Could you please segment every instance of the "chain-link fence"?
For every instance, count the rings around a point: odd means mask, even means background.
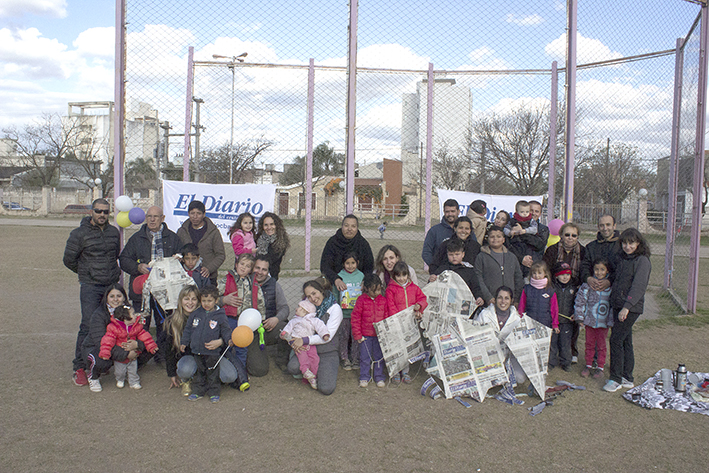
[[[275,208],[294,235],[294,245],[284,261],[285,276],[302,276],[304,267],[305,170],[308,114],[312,112],[314,131],[312,216],[315,223],[310,264],[318,269],[320,250],[349,206],[362,220],[361,227],[377,253],[380,234],[375,230],[383,220],[389,222],[383,242],[395,242],[416,270],[423,269],[420,253],[428,209],[434,225],[439,218],[434,189],[443,188],[493,194],[545,194],[549,186],[550,135],[556,133],[554,206],[546,214],[559,216],[564,193],[566,74],[567,12],[562,2],[475,2],[452,0],[412,5],[362,1],[355,7],[323,1],[268,2],[211,2],[208,7],[155,0],[127,0],[127,109],[146,102],[156,111],[164,131],[155,155],[164,177],[181,180],[183,153],[190,154],[190,179],[216,183],[276,183]],[[673,104],[675,39],[686,35],[700,8],[696,3],[679,0],[643,5],[634,2],[606,0],[579,4],[575,147],[574,220],[594,226],[601,213],[612,213],[620,224],[664,235],[671,199],[668,186]],[[346,176],[348,89],[348,28],[356,13],[356,99],[348,104],[356,107],[354,176]],[[683,144],[692,145],[691,106],[696,117],[696,83],[686,77],[682,105]],[[192,95],[191,148],[184,150],[185,102],[189,85]],[[314,106],[308,110],[308,59],[314,58]],[[552,80],[558,84],[558,119],[551,126]],[[699,67],[695,52],[685,55],[685,76]],[[193,83],[188,85],[187,49],[194,46]],[[678,188],[677,195],[685,199],[679,215],[691,208],[691,193]],[[682,231],[677,230],[674,265],[676,276]],[[345,183],[354,178],[354,198],[348,203]],[[428,114],[429,78],[433,79],[433,112]],[[427,187],[428,145],[431,149],[431,188]],[[676,218],[678,230],[686,227],[682,216]],[[552,75],[552,61],[558,61],[558,76]],[[687,287],[674,277],[672,287]],[[434,193],[430,210],[425,195]]]

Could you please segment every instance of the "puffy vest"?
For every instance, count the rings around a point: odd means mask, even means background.
[[[550,312],[551,302],[551,298],[555,291],[552,286],[542,289],[537,289],[528,284],[524,289],[526,296],[526,314],[551,329],[552,324],[551,311]]]
[[[573,319],[575,309],[574,308],[575,297],[577,292],[575,287],[570,283],[563,285],[559,283],[556,284],[556,290],[558,307],[560,316],[559,317],[559,324],[565,323],[572,324],[574,321],[560,315],[565,315]]]

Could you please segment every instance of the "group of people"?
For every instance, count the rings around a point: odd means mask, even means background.
[[[385,386],[385,367],[374,324],[409,307],[413,317],[419,317],[428,305],[416,274],[395,245],[383,245],[375,258],[369,243],[361,234],[357,217],[349,214],[323,248],[320,269],[323,277],[306,282],[293,316],[278,278],[282,259],[291,244],[284,224],[277,215],[266,211],[257,222],[248,212],[240,215],[228,233],[235,255],[235,269],[228,271],[222,291],[217,289],[218,270],[226,256],[220,232],[206,215],[203,202],[190,202],[187,219],[175,234],[165,225],[161,207],[149,207],[144,225],[130,238],[121,252],[118,230],[108,223],[109,203],[102,198],[93,202],[91,213],[68,238],[63,263],[79,275],[82,317],[74,355],[74,382],[101,392],[100,376],[114,366],[117,386],[140,389],[138,369],[152,357],[164,361],[171,387],[180,387],[190,401],[206,396],[213,402],[219,401],[222,382],[242,391],[249,389],[249,376],[264,376],[270,372],[266,346],[276,345],[276,367],[299,378],[325,395],[336,389],[338,369],[360,368],[359,385],[365,388],[371,380],[379,387]],[[474,201],[467,216],[460,216],[457,201],[445,201],[442,221],[427,232],[421,255],[429,270],[428,281],[433,281],[444,271],[454,271],[465,281],[482,313],[500,332],[523,312],[554,330],[549,363],[567,370],[577,360],[576,341],[580,325],[586,328],[585,368],[580,375],[601,377],[606,358],[605,339],[611,326],[611,375],[604,389],[612,391],[633,385],[632,325],[643,311],[643,296],[650,272],[649,247],[640,233],[631,228],[619,235],[612,216],[601,216],[597,238],[586,247],[578,243],[579,229],[573,222],[562,226],[559,243],[546,248],[549,230],[540,221],[542,206],[537,202],[518,202],[514,216],[500,210],[493,221],[488,223],[486,202]],[[195,283],[180,291],[177,309],[167,312],[150,296],[147,301],[133,286],[134,279],[150,272],[150,261],[177,256]],[[261,326],[248,347],[234,347],[230,336],[242,313],[252,307],[262,315]],[[412,383],[408,369],[388,374],[393,383]],[[121,269],[131,277],[128,294],[118,282]],[[157,344],[146,330],[155,319]]]

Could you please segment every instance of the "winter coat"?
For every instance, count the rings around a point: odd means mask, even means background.
[[[81,220],[80,226],[72,231],[66,243],[63,259],[64,265],[72,271],[78,274],[79,281],[83,283],[101,285],[108,285],[118,282],[120,275],[120,270],[117,262],[120,251],[120,233],[113,225],[107,223],[103,229],[97,225],[93,225],[91,217],[87,216]]]
[[[298,338],[310,337],[317,333],[322,338],[330,334],[325,323],[317,317],[315,313],[310,313],[302,317],[297,315],[286,324],[281,333],[286,335],[287,337]]]
[[[642,313],[644,309],[644,297],[649,280],[651,269],[651,263],[647,256],[634,254],[628,255],[623,251],[618,259],[618,264],[616,268],[615,277],[611,290],[610,305],[617,312],[624,308],[634,313]]]
[[[131,325],[127,325],[124,321],[118,320],[112,317],[109,325],[107,326],[105,335],[101,338],[99,357],[106,360],[111,359],[111,352],[114,346],[119,346],[128,341],[135,340],[139,340],[143,342],[146,349],[151,353],[155,353],[159,348],[149,333],[143,328],[143,324],[137,321]],[[127,363],[127,359],[120,362]]]
[[[420,312],[423,312],[427,305],[426,297],[420,288],[411,282],[408,283],[403,287],[393,279],[387,288],[386,294],[387,308],[387,317],[395,314],[407,308],[416,304],[420,304]]]
[[[354,340],[359,340],[363,337],[373,337],[377,335],[373,325],[387,318],[387,302],[384,296],[379,295],[373,299],[367,293],[359,297],[353,310],[351,319],[352,335]]]
[[[559,318],[559,324],[574,324],[574,304],[576,293],[576,289],[571,283],[563,284],[557,280],[554,285],[557,298]]]
[[[531,318],[550,328],[558,328],[559,322],[559,313],[557,297],[553,287],[547,287],[543,289],[536,289],[530,284],[526,284],[523,290],[518,308],[519,313],[526,314]]]
[[[165,357],[165,365],[168,378],[169,377],[177,377],[177,364],[180,358],[184,356],[192,355],[190,347],[187,346],[184,353],[174,346],[174,339],[169,331],[162,331],[165,335],[159,343],[161,352]]]
[[[470,207],[465,215],[471,220],[472,224],[472,230],[471,237],[473,237],[478,244],[482,245],[487,230],[487,226],[488,222],[485,215],[476,214]]]
[[[273,244],[269,244],[267,253],[265,254],[257,255],[260,257],[264,257],[269,263],[269,275],[277,281],[279,276],[282,260],[285,254],[285,250],[281,252],[277,251],[274,247]]]
[[[374,260],[371,248],[369,244],[359,231],[352,239],[346,239],[343,234],[341,229],[338,229],[335,235],[329,238],[323,250],[321,258],[320,269],[330,283],[334,285],[335,281],[339,279],[338,274],[343,268],[343,259],[346,254],[350,252],[357,254],[359,261],[358,269],[365,274],[373,272],[374,266]]]
[[[181,345],[189,346],[193,354],[202,355],[220,355],[230,339],[232,331],[228,323],[224,310],[220,308],[207,312],[200,306],[190,315],[184,329],[181,340]],[[224,345],[214,350],[210,350],[205,347],[205,344],[219,338],[223,339]]]
[[[409,273],[409,278],[414,284],[418,285],[417,275],[415,271],[412,267],[407,264],[407,266]],[[384,271],[377,273],[379,277],[382,282],[382,286],[385,292],[388,285],[387,278]],[[394,279],[390,275],[389,277],[389,282]]]
[[[472,265],[466,262],[458,265],[454,265],[449,262],[447,262],[438,267],[439,272],[435,274],[439,274],[447,270],[457,273],[465,282],[470,289],[475,299],[482,296],[482,290],[481,290],[477,275]]]
[[[136,301],[141,300],[142,294],[136,294],[133,290],[133,282],[135,278],[141,275],[138,269],[139,264],[143,263],[148,264],[151,260],[152,238],[149,230],[147,224],[143,224],[139,231],[130,238],[121,252],[119,258],[120,268],[130,276],[129,293],[129,299]],[[165,258],[170,257],[179,252],[182,244],[178,236],[173,232],[163,223],[161,226],[162,237],[163,255]]]
[[[436,251],[432,262],[429,266],[429,274],[433,274],[438,275],[444,270],[439,268],[448,262],[447,250],[446,247],[448,239],[443,241]],[[476,241],[472,234],[464,241],[465,249],[463,261],[468,263],[472,266],[474,266],[475,260],[481,249],[481,245]]]
[[[431,265],[436,251],[443,241],[450,238],[454,235],[454,229],[442,218],[440,223],[430,228],[425,237],[422,252],[422,258],[427,265]]]
[[[242,304],[240,307],[236,307],[228,305],[223,306],[225,312],[228,317],[238,317],[241,312],[246,309],[252,307],[252,279],[248,276],[241,278],[234,270],[230,270],[227,275],[225,285],[224,296],[236,292],[238,297],[242,298]]]
[[[188,275],[193,279],[196,286],[200,290],[207,286],[211,284],[210,278],[206,278],[201,274],[202,260],[201,256],[200,258],[195,266],[192,270],[188,270],[183,263],[183,268]]]
[[[224,261],[226,257],[224,245],[220,231],[208,217],[204,217],[204,223],[207,227],[206,232],[197,244],[204,266],[210,271],[210,280],[215,283],[219,268]],[[183,244],[194,243],[191,238],[189,231],[191,223],[188,218],[182,225],[177,233]]]
[[[502,248],[503,262],[501,267],[496,258],[492,255],[489,246],[485,245],[481,250],[476,259],[474,266],[481,292],[481,296],[486,302],[493,299],[498,288],[502,286],[510,287],[513,291],[515,301],[519,300],[524,286],[524,282],[519,262],[515,256],[505,248]]]
[[[601,291],[596,291],[590,288],[591,287],[585,282],[579,289],[576,296],[574,310],[574,317],[576,321],[580,321],[585,325],[592,328],[604,328],[613,326],[613,317],[610,317],[610,300],[611,288]]]
[[[111,321],[112,317],[107,305],[100,305],[93,313],[90,319],[89,328],[89,333],[85,338],[82,347],[82,352],[86,355],[93,353],[100,349],[102,338],[106,334],[107,328]],[[115,345],[111,350],[111,354],[110,359],[116,361],[123,362],[127,357],[129,352],[123,349],[120,345]],[[138,350],[142,352],[146,349],[145,345],[142,341],[138,339]]]
[[[580,248],[579,257],[579,264],[578,268],[574,268],[572,261],[573,252],[566,252],[560,240],[559,242],[547,248],[544,254],[543,260],[547,265],[550,271],[553,274],[555,264],[558,262],[558,251],[564,251],[563,261],[569,264],[572,269],[572,277],[570,282],[574,287],[578,287],[582,284],[581,277],[581,265],[585,257],[586,250],[584,246],[579,244]]]
[[[265,310],[262,314],[264,320],[271,317],[276,317],[281,321],[286,321],[290,312],[284,292],[277,280],[269,276],[264,282],[260,284],[256,281],[254,274],[250,276],[252,291],[261,291],[265,306]],[[254,307],[251,303],[248,307]]]
[[[256,247],[255,238],[253,232],[248,232],[246,233],[239,229],[240,230],[235,231],[231,236],[232,247],[237,258],[242,254],[246,253],[253,254],[253,251]]]
[[[614,279],[614,269],[620,256],[622,249],[619,238],[620,234],[616,229],[609,239],[603,239],[599,231],[595,240],[588,243],[585,248],[585,255],[581,264],[580,278],[582,283],[587,281],[588,278],[593,276],[593,262],[601,258],[607,260],[610,266],[608,267],[609,273],[608,278],[612,283]]]

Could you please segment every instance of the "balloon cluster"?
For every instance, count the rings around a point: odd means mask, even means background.
[[[232,332],[232,341],[236,346],[244,348],[250,345],[254,338],[254,331],[261,327],[262,317],[259,311],[252,308],[250,308],[243,311],[239,316],[238,325]]]
[[[552,246],[560,241],[559,232],[564,223],[562,219],[553,219],[548,223],[548,227],[550,232],[550,235],[547,242],[547,247]]]
[[[116,223],[122,228],[126,228],[133,224],[137,225],[143,223],[145,219],[145,213],[140,207],[134,207],[131,198],[125,195],[121,195],[115,199],[115,207],[118,212],[115,219]]]

